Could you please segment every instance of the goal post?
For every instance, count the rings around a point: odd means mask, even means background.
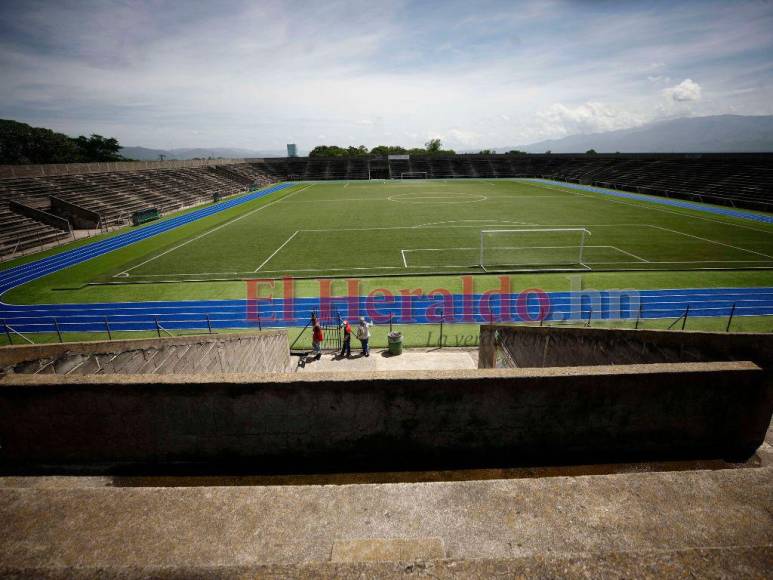
[[[400,179],[427,179],[427,172],[417,171],[410,172],[401,172]]]
[[[479,266],[485,271],[492,269],[544,268],[581,269],[588,269],[584,262],[587,238],[592,234],[587,228],[522,228],[520,229],[480,230],[480,247]]]

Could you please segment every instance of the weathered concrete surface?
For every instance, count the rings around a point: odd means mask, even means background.
[[[601,365],[619,365],[676,362],[698,362],[748,360],[773,371],[773,333],[736,333],[618,329],[568,328],[504,325],[482,325],[481,332],[479,368],[494,368],[496,343],[509,354],[509,362],[519,368]]]
[[[151,570],[153,578],[189,580],[253,579],[258,578],[351,579],[407,577],[441,579],[452,578],[475,579],[506,578],[656,578],[767,578],[773,563],[773,552],[770,547],[757,547],[706,548],[684,550],[589,554],[566,556],[544,555],[529,557],[501,559],[441,560],[406,562],[384,562],[277,564],[247,566],[193,567],[189,566]],[[94,579],[115,578],[147,578],[149,574],[147,567],[130,567],[121,569],[109,568],[5,569],[0,571],[4,578],[34,578],[42,580],[68,580],[72,578]]]
[[[290,370],[290,356],[286,330],[268,330],[247,334],[216,334],[93,342],[9,346],[0,349],[0,374],[74,375],[107,374],[188,374],[286,372]]]
[[[421,484],[326,486],[182,488],[0,489],[0,575],[24,572],[36,576],[114,573],[127,575],[229,575],[248,574],[305,575],[437,573],[441,576],[484,576],[507,572],[535,575],[586,575],[671,576],[683,573],[762,577],[770,572],[773,538],[773,472],[770,467],[729,470]],[[441,539],[448,559],[424,564],[329,564],[336,541]]]
[[[416,349],[404,350],[402,354],[397,356],[390,356],[387,350],[372,350],[369,357],[361,356],[359,349],[352,349],[352,357],[347,359],[334,354],[325,353],[319,361],[314,360],[310,357],[301,358],[297,367],[298,372],[368,372],[414,370],[448,370],[471,369],[477,368],[477,350],[452,348],[448,349]]]
[[[332,543],[331,562],[362,562],[395,561],[407,562],[445,559],[445,547],[442,539],[437,537],[430,538],[371,538],[336,540]]]
[[[766,391],[762,369],[749,362],[726,362],[529,369],[382,372],[363,377],[355,373],[321,374],[309,373],[191,376],[106,376],[12,375],[0,382],[0,466],[9,474],[27,469],[114,470],[128,466],[155,467],[182,464],[203,468],[254,470],[279,467],[285,471],[438,468],[451,466],[514,465],[642,459],[749,457],[763,441],[772,411],[764,406]]]

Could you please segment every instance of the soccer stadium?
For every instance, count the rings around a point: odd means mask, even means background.
[[[367,7],[358,1],[328,8],[296,5],[341,38],[317,30],[273,3],[233,4],[225,15],[195,10],[178,22],[165,4],[1,7],[3,45],[27,56],[30,69],[5,61],[8,88],[0,90],[0,577],[767,577],[773,559],[773,109],[768,81],[773,16],[769,4],[601,7],[577,2],[453,6],[439,18],[466,40],[448,53],[405,36],[399,21],[428,39],[446,37],[426,3],[408,3],[415,21],[392,7]],[[613,41],[591,41],[566,29],[568,47],[560,58],[521,25],[564,27],[567,15],[590,26],[602,16],[626,30],[646,54],[605,55]],[[223,52],[213,52],[211,63],[220,73],[195,81],[209,99],[178,93],[194,77],[185,50],[205,57],[190,39],[220,34]],[[583,77],[572,77],[563,60],[574,49],[617,81],[619,96]],[[57,20],[81,32],[84,21],[110,23],[97,39],[54,33],[49,55],[33,24]],[[148,96],[116,81],[106,90],[103,62],[93,51],[123,47],[114,57],[127,79],[141,79]],[[759,73],[753,82],[712,52],[702,37],[723,38]],[[692,77],[684,64],[655,53],[650,40],[658,34],[694,59]],[[519,62],[528,90],[479,76]],[[266,86],[213,56],[260,56],[252,62]],[[263,39],[237,40],[228,31],[252,31],[270,13],[276,24]],[[550,81],[533,67],[524,39],[544,48]],[[365,35],[341,23],[365,25],[361,18],[385,18],[384,36]],[[45,70],[70,70],[94,93],[74,89]],[[201,139],[232,139],[234,148],[182,148]],[[457,73],[492,92],[479,97],[455,84]],[[295,24],[313,39],[305,49],[284,37]],[[574,109],[558,103],[582,85],[587,103]],[[384,105],[368,121],[361,120],[362,95]],[[370,43],[395,47],[382,61],[369,59]],[[354,65],[383,65],[384,82]],[[174,69],[149,50],[169,48]],[[514,59],[495,66],[492,46]],[[535,91],[554,106],[525,104]],[[634,72],[643,78],[624,105]],[[420,78],[402,68],[407,62],[429,75]],[[100,89],[114,98],[102,111]],[[222,92],[223,78],[242,91]],[[644,105],[640,92],[651,90],[653,103]]]

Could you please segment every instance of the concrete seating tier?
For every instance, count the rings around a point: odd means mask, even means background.
[[[266,173],[248,163],[226,166],[124,171],[33,177],[10,178],[0,180],[0,200],[13,200],[30,203],[40,204],[40,200],[55,196],[101,215],[103,226],[119,225],[127,222],[134,211],[155,207],[164,213],[211,200],[216,193],[223,197],[268,184],[272,181]]]

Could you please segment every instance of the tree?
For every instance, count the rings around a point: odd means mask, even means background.
[[[425,143],[425,149],[428,154],[434,154],[439,153],[442,149],[442,143],[439,138],[431,139]]]
[[[508,155],[526,155],[527,153],[522,151],[516,150],[512,150],[507,152]]]
[[[346,150],[338,146],[318,145],[309,153],[309,157],[341,157],[346,156],[347,152]]]
[[[75,139],[48,129],[33,127],[27,124],[9,120],[0,120],[0,164],[39,164],[105,161],[116,161],[125,159],[119,154],[120,145],[116,139],[93,135],[89,138],[81,136]]]
[[[369,151],[364,145],[358,147],[350,146],[346,150],[346,154],[349,156],[359,156],[368,155]]]
[[[404,154],[408,151],[403,147],[399,146],[395,146],[379,145],[370,150],[370,155],[389,155]]]
[[[486,149],[479,151],[478,155],[489,155],[496,154],[496,152],[492,150],[488,149]]]
[[[92,134],[90,138],[80,136],[74,140],[84,161],[96,162],[107,161],[119,161],[124,158],[119,154],[120,148],[118,141],[114,138],[106,138],[97,134]]]
[[[588,155],[595,155],[598,153],[594,150],[596,149],[590,149],[585,152],[587,156]]]

